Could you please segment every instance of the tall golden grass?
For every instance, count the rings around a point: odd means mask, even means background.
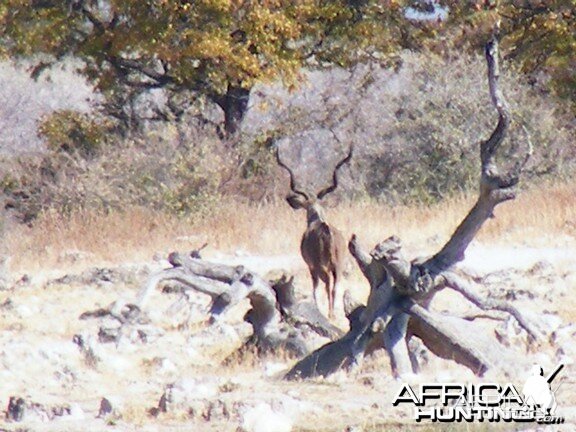
[[[298,253],[299,240],[305,225],[303,214],[292,210],[283,202],[258,206],[223,201],[210,217],[192,221],[142,208],[133,208],[120,212],[79,211],[67,216],[51,213],[44,214],[30,226],[13,226],[5,235],[4,244],[11,259],[11,268],[15,271],[30,271],[57,267],[77,250],[87,257],[91,265],[114,262],[130,262],[150,260],[155,253],[163,254],[173,250],[189,250],[208,242],[210,250],[230,253],[240,249],[253,254],[275,254]],[[348,236],[355,232],[368,248],[392,234],[398,235],[405,243],[409,251],[425,254],[432,252],[447,239],[468,211],[475,199],[473,195],[452,198],[428,207],[416,206],[390,206],[372,202],[358,202],[342,204],[328,209],[328,218]],[[482,242],[502,242],[533,246],[554,244],[561,235],[576,237],[576,184],[555,184],[536,187],[521,193],[516,200],[501,204],[496,211],[496,217],[485,224],[477,239]]]

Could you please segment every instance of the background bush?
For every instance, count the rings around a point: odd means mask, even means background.
[[[239,138],[223,140],[214,126],[219,120],[209,106],[182,114],[169,122],[148,121],[143,128],[126,136],[115,133],[114,124],[92,108],[97,95],[84,95],[85,86],[73,93],[79,82],[64,79],[24,80],[21,73],[0,72],[0,76],[9,87],[20,86],[18,93],[29,99],[35,94],[34,103],[11,101],[2,109],[15,115],[3,117],[4,164],[0,161],[0,188],[5,204],[20,220],[31,221],[41,211],[54,210],[66,213],[78,208],[121,209],[131,206],[143,206],[180,215],[206,215],[221,200],[245,200],[257,203],[282,197],[288,188],[287,174],[274,163],[274,147],[279,147],[287,163],[294,167],[302,187],[318,190],[330,181],[331,167],[353,142],[357,150],[350,168],[343,169],[341,195],[377,199],[392,203],[410,201],[431,202],[478,185],[478,143],[489,136],[498,116],[489,101],[484,60],[479,57],[458,56],[446,58],[403,51],[393,66],[359,65],[350,70],[303,71],[300,88],[288,89],[279,84],[258,85],[253,91],[250,107]],[[528,130],[536,150],[526,178],[533,183],[545,176],[561,176],[574,171],[576,149],[572,141],[575,125],[564,106],[548,95],[535,90],[505,65],[502,85],[516,120],[511,129],[508,149],[524,146],[527,138],[522,125]],[[34,156],[21,156],[33,150]]]

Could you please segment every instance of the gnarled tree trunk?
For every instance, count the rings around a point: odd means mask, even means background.
[[[242,121],[247,111],[250,95],[250,89],[242,87],[241,85],[234,85],[229,83],[225,94],[214,98],[214,99],[218,106],[223,110],[224,116],[224,135],[228,138],[232,138],[239,132]]]

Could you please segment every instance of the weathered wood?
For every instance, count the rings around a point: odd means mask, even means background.
[[[6,420],[10,422],[21,422],[24,417],[26,406],[25,400],[20,397],[10,396],[8,406],[5,415]]]
[[[518,158],[516,165],[505,173],[501,173],[496,163],[496,154],[507,133],[511,120],[508,104],[498,86],[499,76],[498,41],[495,35],[486,46],[485,52],[488,68],[488,77],[489,89],[492,102],[498,113],[498,122],[490,137],[481,143],[480,150],[481,168],[480,192],[476,203],[441,250],[428,261],[427,267],[439,272],[447,269],[464,258],[465,251],[485,222],[493,216],[494,209],[498,204],[515,198],[516,194],[515,187],[518,183],[521,174],[532,153],[532,147],[528,136],[527,141],[527,148],[523,157]]]
[[[244,315],[244,320],[253,326],[253,334],[232,358],[241,358],[245,352],[255,352],[259,354],[282,351],[297,357],[301,357],[310,351],[309,345],[305,339],[305,333],[311,331],[323,337],[336,338],[342,336],[343,332],[328,321],[313,304],[296,301],[292,279],[284,278],[272,285],[254,273],[241,266],[230,266],[208,262],[188,255],[171,253],[168,261],[175,267],[162,270],[151,276],[148,282],[138,295],[136,304],[139,309],[155,306],[149,304],[151,295],[160,283],[170,281],[179,283],[184,291],[193,291],[208,295],[212,300],[209,312],[212,322],[218,317],[222,317],[235,305],[246,299],[250,302],[250,310]]]
[[[399,238],[395,236],[392,236],[375,246],[375,247],[371,253],[372,258],[381,265],[395,282],[396,285],[402,289],[408,289],[410,277],[410,264],[403,256],[401,252],[401,242]]]
[[[408,302],[406,309],[411,318],[409,326],[410,333],[422,340],[428,349],[436,355],[442,358],[452,360],[467,367],[479,376],[483,375],[491,365],[485,355],[486,349],[492,347],[479,346],[476,339],[470,336],[473,329],[466,325],[467,321],[462,320],[452,317],[448,317],[432,312],[413,302]]]
[[[392,368],[392,372],[395,377],[400,377],[413,372],[407,344],[407,332],[408,322],[410,317],[404,313],[399,313],[394,315],[384,330],[384,346],[389,356]]]
[[[364,275],[370,284],[370,293],[368,299],[367,304],[359,318],[359,334],[364,333],[381,314],[381,312],[385,312],[398,295],[393,288],[393,278],[389,276],[386,266],[385,258],[381,255],[382,245],[391,239],[386,240],[375,247],[373,251],[369,254],[363,251],[358,243],[356,235],[353,235],[349,243],[349,250],[359,264]],[[390,319],[389,313],[386,316]],[[387,317],[380,317],[385,320]]]
[[[366,351],[370,341],[375,337],[372,327],[377,318],[386,323],[391,320],[394,309],[389,307],[397,296],[391,285],[392,279],[388,277],[381,261],[371,257],[375,254],[366,254],[358,244],[357,237],[353,236],[349,243],[349,249],[359,264],[364,274],[371,284],[371,289],[367,306],[357,306],[347,314],[350,322],[350,328],[347,334],[338,340],[324,345],[299,362],[285,375],[286,379],[306,378],[329,375],[343,368],[356,364]]]
[[[272,284],[272,288],[276,294],[276,296],[281,313],[284,320],[297,328],[307,326],[316,333],[332,340],[343,336],[344,332],[333,324],[321,313],[316,305],[310,302],[303,302],[296,299],[293,282],[293,277],[289,279],[284,276]]]
[[[506,301],[489,298],[484,298],[475,292],[470,282],[452,272],[446,272],[442,275],[445,278],[446,286],[460,293],[475,305],[485,311],[495,310],[505,312],[514,317],[522,329],[526,331],[529,337],[534,341],[542,341],[544,336],[535,323],[533,323],[512,305]]]
[[[187,273],[230,284],[241,281],[249,285],[251,284],[250,278],[253,275],[242,266],[232,266],[209,262],[179,253],[174,252],[169,255],[169,262],[175,267],[182,267]]]
[[[336,341],[326,344],[296,363],[286,375],[284,378],[290,380],[322,376],[325,377],[343,368],[345,368],[355,363],[358,356],[363,354],[372,335],[367,333],[361,333],[357,331],[351,331]]]
[[[250,301],[252,310],[247,317],[254,329],[255,334],[263,338],[277,331],[281,318],[280,313],[276,306],[276,296],[268,283],[258,276],[239,266],[235,267],[212,263],[184,255],[173,254],[170,260],[176,267],[163,270],[151,276],[147,284],[139,294],[135,304],[141,309],[144,308],[151,294],[161,282],[175,281],[183,285],[187,289],[196,291],[212,297],[212,304],[210,310],[212,316],[222,315],[234,305],[246,298]]]
[[[357,236],[353,233],[348,245],[350,252],[355,259],[364,276],[369,282],[371,290],[371,296],[373,290],[383,288],[379,295],[383,295],[384,288],[387,287],[383,284],[388,281],[388,273],[380,261],[373,259],[372,255],[364,251],[359,244]],[[369,300],[368,305],[374,302]]]

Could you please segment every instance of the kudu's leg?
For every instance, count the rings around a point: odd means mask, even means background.
[[[332,285],[330,291],[330,296],[329,300],[330,302],[331,318],[334,318],[335,302],[336,297],[337,293],[338,275],[337,269],[333,269],[332,272]]]
[[[333,281],[330,272],[327,271],[321,274],[321,278],[325,285],[325,289],[327,297],[328,305],[328,314],[329,318],[334,318],[333,307],[333,298],[332,294],[333,288]]]
[[[317,298],[317,290],[319,282],[319,279],[317,274],[314,270],[310,269],[311,279],[312,277],[313,289],[313,298],[316,306],[319,310],[319,306]]]

